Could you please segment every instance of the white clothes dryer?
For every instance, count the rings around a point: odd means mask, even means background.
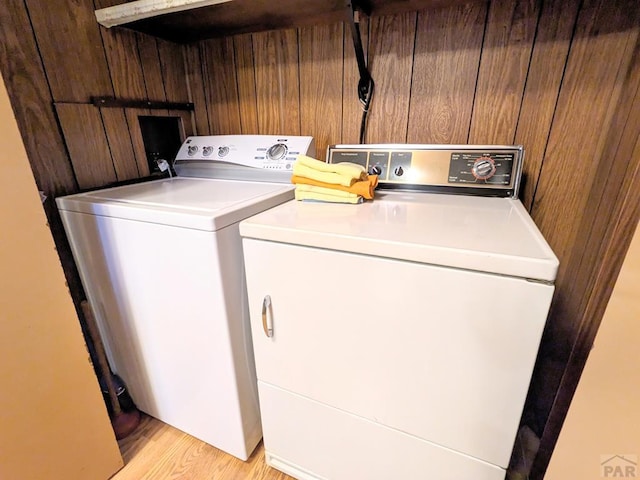
[[[240,222],[267,463],[299,479],[436,480],[497,480],[504,479],[553,292],[558,260],[517,197],[523,151],[517,146],[342,145],[329,148],[328,162],[347,161],[359,163],[380,176],[381,187],[373,201],[358,205],[288,202]]]

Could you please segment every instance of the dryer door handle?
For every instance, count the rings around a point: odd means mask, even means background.
[[[267,337],[273,337],[272,311],[271,304],[271,299],[269,295],[266,295],[263,300],[262,309],[262,320],[263,328],[264,332]]]

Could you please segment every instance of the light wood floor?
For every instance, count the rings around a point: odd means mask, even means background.
[[[261,442],[247,462],[243,462],[223,452],[147,415],[143,415],[141,423],[133,434],[118,442],[125,464],[124,468],[114,476],[111,480],[163,480],[167,479],[198,480],[289,480],[293,478],[265,465],[264,450]]]
[[[151,417],[142,414],[141,424],[132,435],[118,442],[125,465],[111,480],[288,480],[294,480],[293,478],[267,466],[264,460],[264,449],[261,442],[246,463]],[[523,480],[529,476],[516,470],[507,473],[507,480]]]

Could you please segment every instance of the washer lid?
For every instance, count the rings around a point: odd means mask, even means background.
[[[519,200],[419,193],[388,192],[376,195],[376,200],[358,205],[315,203],[291,201],[241,222],[240,230],[241,236],[294,244],[486,272],[551,282],[555,281],[558,265],[557,259]],[[364,272],[353,273],[356,278]]]
[[[94,191],[57,198],[58,209],[62,210],[162,224],[209,231],[215,231],[261,211],[293,198],[293,185],[228,180],[185,178],[173,178]]]

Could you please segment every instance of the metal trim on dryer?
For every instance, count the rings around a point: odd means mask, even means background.
[[[347,161],[365,166],[369,174],[379,174],[379,188],[429,192],[517,198],[521,180],[524,151],[523,146],[495,145],[471,145],[389,144],[351,145],[329,145],[326,160],[327,164]]]

